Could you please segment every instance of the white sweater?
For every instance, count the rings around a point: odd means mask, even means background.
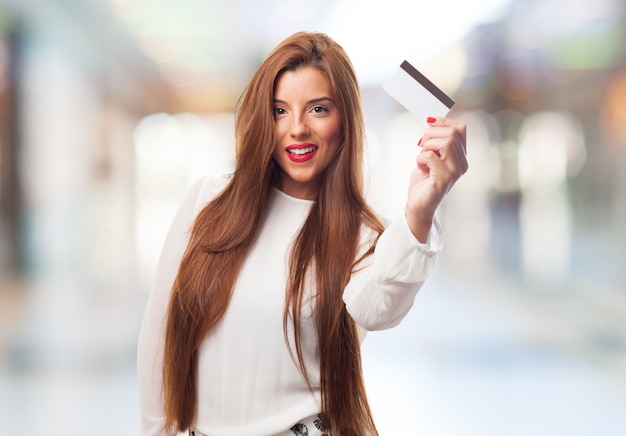
[[[303,419],[319,413],[319,363],[318,346],[312,321],[304,316],[301,322],[303,355],[314,390],[312,395],[291,356],[285,342],[282,324],[288,261],[292,243],[309,212],[312,202],[289,196],[273,188],[269,201],[268,212],[240,272],[229,307],[217,327],[205,339],[200,349],[198,365],[198,407],[195,428],[203,434],[214,436],[265,436],[279,434]],[[433,270],[441,239],[440,229],[436,224],[427,244],[421,244],[411,234],[405,219],[397,218],[385,231],[378,242],[375,252],[352,277],[344,292],[343,298],[349,313],[364,332],[394,327],[407,314],[422,283]],[[173,282],[188,241],[189,231],[197,214],[227,183],[228,177],[201,178],[191,189],[174,220],[165,242],[144,316],[138,347],[138,362],[141,420],[141,435],[152,436],[165,435],[164,427],[161,368],[166,311]],[[363,244],[372,237],[371,233],[363,232]]]

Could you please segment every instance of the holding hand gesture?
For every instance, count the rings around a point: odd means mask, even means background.
[[[466,157],[466,126],[464,122],[440,118],[429,117],[427,121],[429,125],[419,143],[422,148],[416,159],[416,166],[410,176],[408,196],[405,212],[408,224],[415,237],[421,242],[425,242],[434,219],[435,212],[445,196],[456,182],[468,170],[468,163]]]

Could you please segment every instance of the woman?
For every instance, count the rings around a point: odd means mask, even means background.
[[[256,73],[239,101],[235,127],[237,151],[235,172],[230,176],[205,178],[196,183],[182,205],[167,236],[144,318],[138,352],[142,435],[160,435],[186,431],[196,435],[377,435],[366,397],[361,371],[360,344],[366,331],[393,327],[407,314],[422,283],[434,267],[440,231],[434,223],[435,210],[457,179],[466,171],[464,123],[429,117],[430,126],[419,143],[423,148],[410,179],[405,213],[386,228],[365,202],[362,189],[364,130],[359,88],[351,63],[342,48],[324,34],[303,32],[290,36],[273,50]]]

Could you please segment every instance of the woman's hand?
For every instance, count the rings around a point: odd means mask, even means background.
[[[445,196],[450,190],[454,184],[468,169],[468,163],[466,157],[466,126],[464,122],[442,118],[429,117],[427,121],[429,125],[418,145],[422,146],[422,151],[417,156],[416,165],[410,177],[408,197],[405,212],[408,224],[415,237],[421,242],[425,242],[427,238],[434,219],[435,212]]]

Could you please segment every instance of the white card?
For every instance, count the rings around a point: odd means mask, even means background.
[[[409,63],[406,59],[396,71],[383,85],[383,89],[388,93],[417,118],[419,122],[426,126],[426,118],[432,116],[441,117],[445,117],[456,103],[453,100]]]

